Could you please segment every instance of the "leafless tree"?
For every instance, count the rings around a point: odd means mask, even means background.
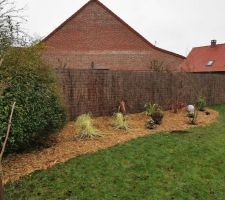
[[[164,61],[162,60],[156,59],[154,59],[150,61],[149,67],[148,67],[150,71],[155,72],[163,72],[167,71],[167,66],[166,66]]]
[[[3,60],[4,53],[9,46],[23,46],[27,43],[28,35],[20,28],[22,23],[26,20],[25,19],[21,14],[23,10],[23,8],[16,8],[15,2],[12,0],[0,0],[0,62],[1,64]]]

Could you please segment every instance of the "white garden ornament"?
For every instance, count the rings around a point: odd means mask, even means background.
[[[188,105],[187,107],[187,111],[190,113],[194,113],[195,111],[195,107],[192,105]]]

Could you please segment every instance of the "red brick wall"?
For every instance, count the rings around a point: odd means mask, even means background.
[[[44,58],[55,67],[61,67],[65,65],[69,68],[87,69],[91,67],[91,63],[94,62],[96,68],[108,68],[114,70],[120,69],[123,70],[146,70],[150,64],[151,60],[155,59],[159,59],[176,68],[178,68],[179,64],[184,60],[181,57],[166,53],[155,48],[141,37],[113,14],[98,2],[94,1],[90,1],[78,14],[71,18],[52,34],[43,41],[48,47],[44,54]]]

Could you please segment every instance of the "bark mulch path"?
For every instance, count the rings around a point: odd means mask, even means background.
[[[198,119],[198,125],[194,126],[188,124],[188,120],[185,111],[180,111],[177,115],[169,111],[164,112],[164,116],[163,123],[154,130],[149,130],[145,128],[145,123],[148,121],[148,117],[144,113],[132,114],[128,116],[128,121],[131,128],[128,132],[126,132],[119,130],[115,130],[112,126],[111,117],[101,117],[95,118],[95,124],[105,136],[92,140],[78,141],[74,139],[76,132],[73,126],[74,122],[69,122],[64,128],[63,130],[56,134],[50,136],[48,142],[50,141],[51,145],[49,148],[33,151],[29,153],[19,154],[13,154],[8,156],[3,160],[4,182],[5,183],[9,181],[16,181],[21,177],[29,174],[37,170],[46,169],[58,163],[61,163],[80,155],[111,147],[119,143],[123,143],[132,139],[146,135],[167,131],[184,130],[191,127],[203,126],[214,122],[219,115],[219,113],[211,109],[207,109],[211,115],[207,115],[203,112],[199,112]]]

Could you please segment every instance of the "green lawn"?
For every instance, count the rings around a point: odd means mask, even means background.
[[[38,171],[29,176],[24,177],[20,181],[6,185],[5,190],[7,200],[24,200],[28,199],[33,200],[67,200],[153,200],[157,199],[162,200],[173,199],[178,200],[193,199],[200,199],[205,200],[210,199],[214,200],[218,199],[225,200],[225,105],[221,105],[212,107],[221,112],[220,119],[215,123],[207,127],[190,129],[188,133],[164,133],[146,136],[121,145],[116,146],[107,150],[102,150],[95,153],[81,156],[47,170]]]

